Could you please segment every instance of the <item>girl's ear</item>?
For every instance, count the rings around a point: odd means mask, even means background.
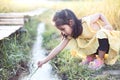
[[[74,22],[71,18],[69,21],[69,25],[72,26],[73,26]]]

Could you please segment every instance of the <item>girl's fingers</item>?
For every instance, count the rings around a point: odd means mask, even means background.
[[[40,60],[38,63],[38,67],[42,67],[42,62]]]

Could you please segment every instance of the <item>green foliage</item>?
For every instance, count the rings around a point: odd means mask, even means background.
[[[0,79],[4,80],[8,80],[11,77],[16,74],[16,72],[19,67],[17,67],[21,64],[19,64],[21,61],[28,62],[30,58],[30,54],[32,46],[36,36],[36,29],[38,22],[37,18],[35,16],[34,18],[30,18],[30,21],[26,23],[24,27],[27,31],[28,32],[23,32],[21,33],[18,31],[15,33],[4,39],[0,41],[0,48],[1,46],[0,51]]]
[[[0,64],[1,62],[0,67],[1,71],[0,72],[1,79],[2,79],[4,80],[9,78],[11,76],[9,75],[13,75],[15,74],[14,70],[15,71],[20,60],[27,61],[25,60],[29,59],[28,57],[28,53],[27,53],[29,50],[30,49],[28,45],[26,44],[28,43],[23,42],[19,42],[24,38],[21,38],[21,40],[18,40],[18,38],[16,38],[21,36],[18,34],[14,34],[14,36],[12,35],[11,37],[7,38],[4,39],[0,41],[0,47],[1,45],[0,52],[1,50],[0,55],[1,56],[2,56],[0,59]],[[26,40],[25,38],[24,40]]]
[[[47,50],[51,50],[52,49],[58,44],[58,40],[54,38],[58,38],[59,37],[57,33],[56,35],[55,32],[51,31],[46,31],[42,34],[43,38],[43,45],[41,45],[47,49]]]
[[[59,37],[60,37],[58,32],[57,31],[59,30],[56,30],[55,26],[52,25],[51,22],[52,21],[50,13],[51,14],[53,14],[53,10],[49,10],[51,9],[47,10],[48,11],[44,12],[44,15],[40,15],[39,17],[40,18],[38,19],[44,23],[46,23],[45,28],[46,29],[44,33],[42,34],[43,38],[43,44],[42,45],[45,49],[50,50],[54,48],[59,42],[60,41]],[[47,17],[47,18],[46,19],[46,17]]]
[[[69,51],[70,50],[65,50],[67,49],[63,50],[53,61],[52,59],[52,64],[56,69],[59,76],[61,76],[62,80],[80,80],[78,79],[82,80],[86,80],[90,79],[90,77],[91,73],[95,72],[90,70],[85,66],[83,66],[79,65],[79,64],[81,60],[81,59],[76,58],[72,57]]]

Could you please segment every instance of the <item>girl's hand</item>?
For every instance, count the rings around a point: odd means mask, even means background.
[[[45,63],[42,61],[38,61],[38,67],[43,67],[41,66]]]
[[[104,28],[111,31],[112,30],[113,30],[112,26],[110,25],[105,25]]]

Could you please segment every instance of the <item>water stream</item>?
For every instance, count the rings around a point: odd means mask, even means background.
[[[30,62],[34,64],[30,67],[30,74],[27,76],[26,76],[20,80],[59,80],[57,76],[58,75],[54,75],[52,74],[53,70],[52,72],[52,67],[49,63],[49,62],[45,64],[34,73],[34,75],[33,73],[37,68],[37,62],[45,57],[45,50],[41,47],[42,43],[42,38],[41,34],[44,32],[45,28],[45,24],[43,23],[39,23],[37,30],[37,35],[36,40],[33,46],[32,54],[32,58],[31,61],[33,62]],[[31,74],[33,74],[32,77]]]

